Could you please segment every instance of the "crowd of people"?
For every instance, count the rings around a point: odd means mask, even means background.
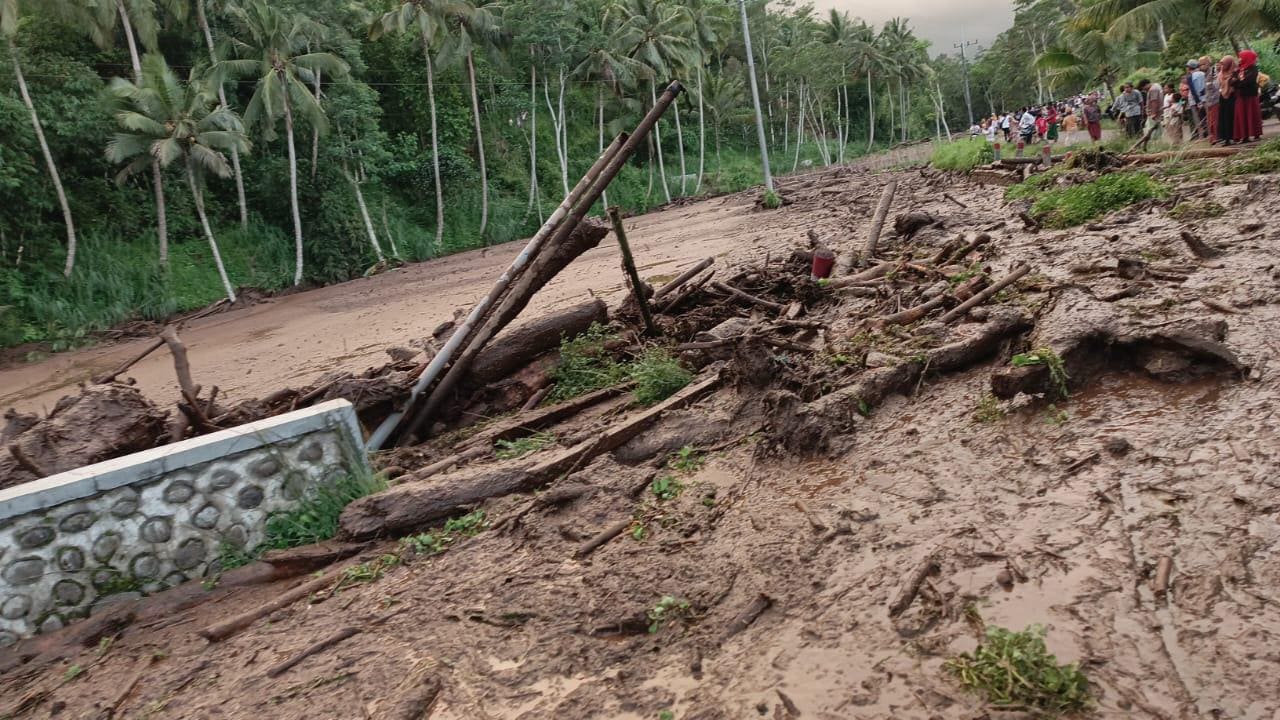
[[[1238,56],[1229,55],[1216,62],[1207,56],[1187,61],[1184,72],[1177,81],[1162,85],[1146,79],[1123,85],[1106,111],[1101,108],[1100,94],[1096,92],[1038,107],[1034,106],[985,118],[970,129],[970,134],[994,142],[1054,143],[1063,138],[1069,144],[1083,140],[1082,131],[1094,142],[1102,141],[1102,117],[1109,116],[1121,126],[1127,136],[1140,139],[1144,144],[1159,135],[1168,143],[1179,144],[1189,138],[1226,146],[1260,141],[1263,134],[1262,95],[1270,84],[1270,78],[1259,71],[1257,52],[1243,49]]]

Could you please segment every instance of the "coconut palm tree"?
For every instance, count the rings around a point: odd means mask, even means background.
[[[746,0],[739,0],[739,6],[746,57],[748,68],[748,75],[753,102],[761,156],[763,175],[767,193],[774,193],[774,184],[770,166],[768,145],[761,106],[755,68],[755,63],[752,48],[750,30],[746,5]]]
[[[879,47],[875,31],[865,23],[861,23],[856,30],[850,61],[861,76],[865,74],[868,100],[868,152],[874,147],[876,123],[874,76],[880,72],[884,59]]]
[[[1097,0],[1082,5],[1067,25],[1075,31],[1104,30],[1114,40],[1134,38],[1153,30],[1163,33],[1165,27],[1209,27],[1227,35],[1262,32],[1269,33],[1280,31],[1280,5],[1273,0],[1137,0]],[[1162,45],[1168,46],[1162,36]]]
[[[465,8],[459,0],[403,0],[397,7],[378,18],[370,27],[370,38],[376,40],[387,34],[403,34],[416,31],[422,43],[425,63],[431,131],[433,172],[435,188],[437,225],[435,243],[437,249],[443,246],[444,218],[444,204],[439,162],[438,125],[434,86],[434,68],[432,52],[440,46],[448,18],[464,12]]]
[[[7,43],[20,96],[30,116],[31,122],[62,211],[67,237],[67,246],[64,275],[70,277],[74,269],[77,246],[77,239],[75,225],[60,175],[43,130],[43,126],[32,100],[22,68],[21,58],[16,41],[20,19],[20,11],[17,0],[1,0],[0,5],[0,33]]]
[[[616,45],[625,49],[629,57],[648,66],[652,72],[650,84],[651,90],[651,102],[656,105],[656,86],[658,77],[669,79],[675,70],[683,66],[694,47],[690,37],[688,16],[677,7],[658,0],[620,0],[611,7],[609,13],[619,18],[614,35]],[[660,176],[667,203],[672,201],[664,167],[660,128],[655,125],[654,134]],[[683,176],[684,155],[683,142],[680,141],[680,156]],[[672,108],[678,119],[678,105]]]
[[[206,176],[230,177],[232,171],[224,152],[233,149],[246,153],[250,146],[238,116],[223,104],[209,86],[197,79],[185,84],[178,79],[160,54],[148,54],[143,61],[142,83],[134,83],[117,77],[109,84],[109,94],[124,106],[115,117],[121,129],[106,146],[106,157],[110,162],[127,164],[117,177],[118,183],[156,163],[165,168],[179,161],[183,167],[201,225],[228,298],[233,304],[236,299],[204,206],[203,189]]]
[[[216,48],[206,9],[209,0],[190,0],[194,10],[193,14],[206,46],[209,56],[210,63],[217,64],[218,58]],[[236,187],[240,221],[242,229],[247,229],[248,223],[247,205],[239,152],[238,148],[232,146],[230,153],[234,179]],[[226,94],[225,88],[220,82],[217,88],[218,98],[222,105],[229,107]],[[216,10],[224,7],[218,0],[214,0]]]
[[[1058,46],[1049,50],[1036,59],[1037,68],[1049,71],[1052,75],[1080,88],[1095,82],[1102,82],[1114,98],[1114,84],[1132,68],[1159,63],[1159,52],[1136,52],[1130,42],[1117,40],[1101,29],[1079,29],[1072,27],[1063,33]]]
[[[484,236],[487,227],[489,210],[489,185],[480,106],[476,78],[474,55],[477,48],[490,51],[497,48],[504,40],[501,22],[504,5],[498,0],[462,0],[452,12],[455,28],[442,52],[442,57],[447,59],[441,65],[447,65],[452,58],[461,57],[465,59],[469,82],[478,162],[482,185],[480,235]]]
[[[596,108],[598,135],[598,152],[604,153],[605,113],[604,95],[607,88],[616,96],[621,96],[624,88],[637,86],[642,78],[648,78],[653,73],[648,66],[630,57],[612,43],[616,36],[611,34],[606,24],[607,16],[601,16],[592,26],[584,29],[583,40],[585,55],[571,73],[571,77],[596,84]],[[605,207],[609,206],[607,192],[601,197]]]
[[[699,164],[694,194],[700,191],[705,169],[706,132],[703,69],[714,55],[723,50],[732,28],[732,17],[728,5],[712,0],[686,0],[683,6],[693,32],[694,55],[691,61],[696,71],[696,85],[694,91],[698,99],[699,129]]]
[[[326,129],[326,120],[322,108],[307,83],[320,71],[332,77],[346,75],[349,66],[331,53],[306,53],[308,20],[304,16],[287,14],[262,0],[251,0],[247,5],[228,8],[236,33],[231,42],[240,59],[221,61],[218,68],[233,76],[257,76],[256,86],[244,114],[244,124],[250,128],[260,128],[268,141],[276,138],[275,127],[280,118],[284,119],[290,171],[290,199],[295,241],[295,286],[302,283],[304,267],[302,227],[298,197],[298,167],[294,131],[297,118],[302,118],[314,128]]]

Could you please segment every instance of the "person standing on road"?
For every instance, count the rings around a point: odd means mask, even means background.
[[[1013,114],[1010,112],[1004,114],[1001,120],[1000,125],[1002,131],[1006,142],[1011,142],[1012,138]]]
[[[1036,133],[1036,117],[1031,108],[1024,108],[1019,123],[1019,132],[1021,141],[1025,144],[1032,144]]]
[[[1240,54],[1239,69],[1236,76],[1235,138],[1237,142],[1254,142],[1262,139],[1262,118],[1258,83],[1259,70],[1257,64],[1258,56],[1254,50],[1243,50]]]
[[[1153,126],[1150,134],[1153,138],[1159,131],[1163,117],[1164,101],[1165,94],[1163,88],[1160,84],[1151,82],[1146,79],[1139,81],[1138,90],[1145,95],[1145,117]]]
[[[1097,93],[1091,95],[1085,100],[1082,111],[1082,115],[1091,140],[1096,143],[1101,141],[1102,137],[1102,129],[1101,124],[1102,114]]]
[[[1218,140],[1223,146],[1229,146],[1233,144],[1235,128],[1235,117],[1236,99],[1235,92],[1236,60],[1235,56],[1227,55],[1222,58],[1218,68],[1219,82]]]
[[[1192,140],[1198,139],[1205,136],[1206,124],[1204,116],[1204,98],[1206,82],[1205,73],[1199,69],[1200,65],[1199,60],[1188,60],[1186,65],[1187,71],[1183,81],[1187,89],[1185,100],[1190,113],[1191,135]]]
[[[1115,110],[1123,120],[1126,136],[1135,137],[1141,132],[1144,112],[1144,94],[1134,88],[1132,84],[1126,83],[1123,87],[1122,92],[1115,105]]]
[[[1205,136],[1211,144],[1217,142],[1219,133],[1218,125],[1220,90],[1217,68],[1210,56],[1204,56],[1199,59],[1199,67],[1205,78],[1204,100],[1205,130]]]

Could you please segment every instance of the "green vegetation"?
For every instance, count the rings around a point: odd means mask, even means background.
[[[974,419],[978,422],[988,424],[997,422],[1005,417],[1006,412],[1000,402],[994,395],[988,394],[983,396],[973,414]]]
[[[693,379],[692,373],[682,367],[669,350],[663,347],[649,347],[629,367],[627,371],[630,378],[636,384],[633,394],[637,403],[647,406],[663,401],[687,386]]]
[[[323,542],[336,536],[342,511],[353,501],[387,488],[385,479],[379,475],[363,473],[343,476],[329,482],[316,484],[313,489],[303,496],[294,509],[272,514],[266,521],[266,538],[262,544],[253,548],[241,548],[225,542],[220,546],[219,565],[223,571],[255,562],[266,550],[291,548]]]
[[[779,209],[783,203],[781,196],[775,191],[766,190],[762,197],[761,204],[765,209],[774,210]]]
[[[672,475],[664,475],[655,478],[651,485],[651,491],[657,500],[662,501],[669,501],[677,498],[683,493],[684,487],[682,482]]]
[[[1226,174],[1234,176],[1275,173],[1280,171],[1280,139],[1273,139],[1259,146],[1256,151],[1232,158],[1227,165]]]
[[[1039,196],[1029,213],[1045,227],[1061,229],[1077,226],[1111,212],[1145,200],[1165,197],[1168,191],[1166,187],[1146,174],[1135,172],[1106,174],[1091,182],[1063,188],[1050,189]]]
[[[682,367],[668,349],[658,346],[648,347],[632,362],[619,362],[611,353],[608,346],[613,343],[621,343],[621,338],[598,324],[593,324],[586,332],[572,339],[562,340],[560,352],[561,361],[551,377],[556,384],[548,399],[549,402],[559,402],[630,380],[635,383],[634,396],[637,403],[648,406],[661,402],[685,387],[692,381],[693,375]]]
[[[1066,424],[1070,419],[1069,415],[1066,411],[1059,408],[1055,404],[1051,404],[1045,409],[1044,418],[1046,423],[1052,425],[1060,426]]]
[[[371,583],[381,579],[385,572],[401,564],[401,559],[399,555],[387,553],[382,555],[375,560],[365,562],[349,567],[345,570],[334,591],[335,593],[340,589],[347,586]]]
[[[1051,384],[1059,397],[1066,398],[1070,396],[1068,383],[1070,378],[1066,372],[1063,361],[1059,355],[1049,348],[1041,348],[1032,352],[1014,355],[1010,362],[1013,367],[1045,366],[1048,370]]]
[[[984,139],[978,138],[940,144],[935,147],[930,162],[936,169],[955,171],[968,171],[982,165],[989,165],[994,159],[994,151],[990,144]]]
[[[553,446],[557,443],[557,437],[553,434],[540,432],[514,440],[498,440],[495,444],[495,454],[498,459],[503,460],[517,459]]]
[[[1206,219],[1219,217],[1226,213],[1226,208],[1216,202],[1209,200],[1181,202],[1169,212],[1171,218],[1182,221]]]
[[[672,455],[668,462],[668,467],[677,472],[688,474],[692,474],[700,470],[705,463],[704,457],[693,446],[685,446]]]
[[[650,623],[648,630],[652,635],[660,631],[665,624],[687,616],[691,610],[691,604],[686,600],[671,596],[664,596],[646,613]]]
[[[1026,199],[1034,200],[1042,193],[1054,186],[1058,178],[1072,171],[1066,164],[1057,164],[1042,172],[1034,174],[1021,182],[1007,188],[1005,192],[1005,200],[1010,201],[1022,200]]]
[[[63,673],[63,682],[70,682],[78,678],[84,673],[84,669],[81,665],[73,664]]]
[[[441,529],[408,537],[401,540],[402,546],[420,555],[431,555],[443,552],[460,539],[475,536],[488,527],[486,515],[481,509],[460,517],[448,520]]]
[[[1048,652],[1045,642],[1045,629],[1039,626],[1032,626],[1020,632],[994,627],[988,628],[984,640],[973,653],[966,653],[947,661],[944,666],[963,686],[982,695],[994,706],[1029,710],[1054,716],[1083,711],[1090,706],[1089,683],[1075,664],[1059,665],[1055,656]]]

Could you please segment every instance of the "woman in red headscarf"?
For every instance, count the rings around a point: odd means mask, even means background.
[[[1236,75],[1235,86],[1237,98],[1235,112],[1235,130],[1234,134],[1236,142],[1248,142],[1260,140],[1262,136],[1262,118],[1258,82],[1259,69],[1257,65],[1258,56],[1253,50],[1243,50],[1239,57],[1239,69]]]

